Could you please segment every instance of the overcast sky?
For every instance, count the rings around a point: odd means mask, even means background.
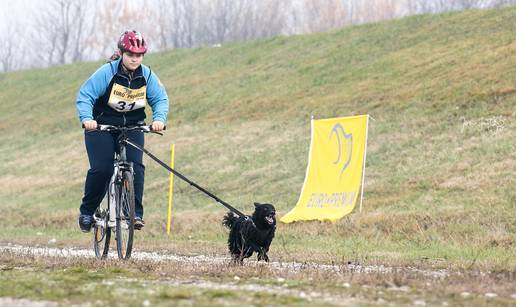
[[[0,30],[4,31],[7,22],[13,23],[17,25],[21,25],[30,21],[31,17],[36,13],[38,8],[44,5],[45,1],[31,0],[0,0]]]

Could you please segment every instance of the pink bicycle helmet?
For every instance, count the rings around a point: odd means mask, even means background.
[[[141,53],[146,53],[147,49],[147,45],[142,35],[138,32],[133,30],[134,31],[126,31],[122,34],[118,43],[118,47],[122,52]]]

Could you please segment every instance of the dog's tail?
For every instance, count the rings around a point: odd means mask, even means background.
[[[235,223],[238,219],[238,218],[234,213],[230,211],[224,216],[222,224],[228,228],[231,229]]]

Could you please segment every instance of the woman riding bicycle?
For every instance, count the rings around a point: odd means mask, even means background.
[[[84,196],[80,207],[79,226],[83,232],[89,232],[94,221],[93,214],[101,202],[106,192],[108,183],[113,173],[114,154],[116,150],[116,135],[95,130],[98,124],[121,126],[141,125],[146,117],[144,108],[148,102],[152,110],[152,131],[160,131],[164,129],[168,111],[169,100],[165,89],[155,74],[146,66],[141,63],[147,50],[146,42],[140,33],[135,31],[127,31],[121,35],[118,44],[118,54],[112,57],[112,61],[103,65],[81,86],[76,102],[79,118],[85,129],[85,143],[90,165],[86,178]],[[135,148],[127,147],[127,160],[133,162],[134,174],[135,202],[135,229],[140,229],[144,226],[142,201],[144,186],[144,166],[142,162],[143,153]],[[144,147],[144,133],[140,131],[133,131],[129,133],[130,140]]]

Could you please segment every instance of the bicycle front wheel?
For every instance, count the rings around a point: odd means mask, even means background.
[[[93,233],[94,233],[93,241],[94,245],[94,250],[97,258],[102,259],[106,258],[108,254],[111,234],[111,228],[108,227],[108,223],[109,217],[108,210],[107,199],[105,199],[96,211],[94,215],[95,222],[94,229]]]
[[[121,259],[130,259],[133,242],[134,226],[135,204],[135,200],[133,176],[130,171],[124,171],[122,174],[122,179],[121,183],[117,188],[117,197],[116,212],[117,216],[116,221],[116,236],[118,257]]]

